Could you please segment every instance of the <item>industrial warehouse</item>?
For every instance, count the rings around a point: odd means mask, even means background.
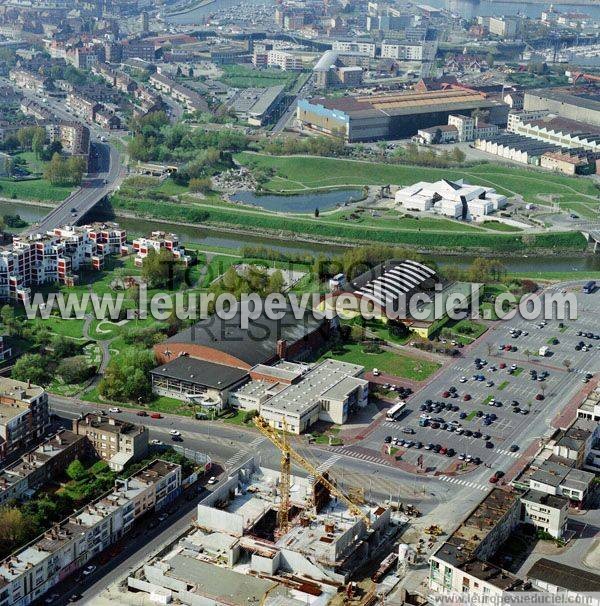
[[[343,274],[339,274],[330,283],[331,292],[323,300],[320,307],[324,309],[337,309],[339,316],[344,319],[351,319],[366,311],[376,319],[385,323],[391,321],[401,323],[408,330],[426,339],[448,321],[451,306],[453,312],[467,309],[470,304],[473,293],[479,289],[479,285],[463,282],[444,282],[432,268],[413,260],[395,260],[391,259],[379,265],[348,282]],[[413,297],[418,301],[417,310],[412,310],[411,301]],[[436,317],[436,308],[443,311],[440,317]]]
[[[423,92],[384,93],[365,96],[330,98],[319,98],[298,101],[297,119],[301,128],[328,135],[343,136],[349,142],[407,138],[417,134],[418,130],[447,123],[451,114],[468,114],[476,110],[489,112],[488,122],[492,124],[506,125],[509,106],[489,98],[486,94],[465,88],[458,88]]]

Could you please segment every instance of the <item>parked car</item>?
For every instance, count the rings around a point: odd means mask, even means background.
[[[154,412],[150,414],[150,418],[157,419],[161,419],[162,417],[162,415],[161,414],[157,412]]]

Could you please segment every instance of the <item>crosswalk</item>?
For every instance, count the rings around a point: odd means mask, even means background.
[[[247,448],[241,449],[234,454],[225,462],[225,466],[227,469],[231,469],[246,459],[250,458],[255,450],[267,439],[265,437],[259,436],[252,441],[248,444]]]
[[[495,451],[499,454],[517,459],[521,457],[521,453],[517,452],[513,452],[500,449],[499,449]]]
[[[485,485],[472,482],[459,478],[454,477],[452,476],[440,475],[436,478],[449,483],[462,486],[487,492],[489,491],[489,487]]]
[[[335,449],[335,452],[341,453],[341,455],[350,457],[373,463],[385,465],[389,465],[388,461],[387,461],[381,457],[364,453],[357,450],[355,450],[350,447],[341,447]]]

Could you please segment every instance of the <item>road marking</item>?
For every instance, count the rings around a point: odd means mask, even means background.
[[[450,476],[441,475],[436,478],[449,483],[463,486],[483,491],[488,493],[489,487],[483,484],[479,484],[462,479]]]
[[[323,473],[329,470],[336,462],[342,458],[342,455],[332,455],[325,461],[318,466],[317,469],[318,472]]]

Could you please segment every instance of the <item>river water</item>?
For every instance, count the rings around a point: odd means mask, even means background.
[[[584,3],[580,5],[545,2],[530,4],[515,2],[494,2],[494,0],[427,0],[427,4],[454,12],[465,18],[473,18],[479,16],[520,15],[532,18],[540,17],[542,11],[547,9],[552,3],[556,10],[562,13],[570,13],[577,12],[584,13],[595,19],[600,19],[600,2],[592,3]]]
[[[280,195],[259,195],[251,191],[239,191],[230,196],[232,200],[254,205],[272,211],[307,213],[317,210],[331,210],[337,206],[359,200],[364,197],[361,189],[344,189],[323,192],[316,192],[308,194]]]
[[[158,228],[178,233],[183,244],[188,243],[200,246],[240,249],[245,246],[264,246],[284,252],[334,255],[344,250],[342,246],[285,240],[244,234],[237,234],[224,231],[166,223],[158,224],[154,221],[119,217],[118,222],[131,236],[146,235]],[[513,256],[500,258],[510,272],[571,272],[584,274],[589,271],[600,271],[600,254],[593,256],[571,255],[549,256]],[[18,214],[30,223],[40,220],[48,213],[49,208],[0,201],[0,215],[9,214]],[[467,267],[477,255],[448,255],[432,254],[431,258],[441,266],[450,266]]]

